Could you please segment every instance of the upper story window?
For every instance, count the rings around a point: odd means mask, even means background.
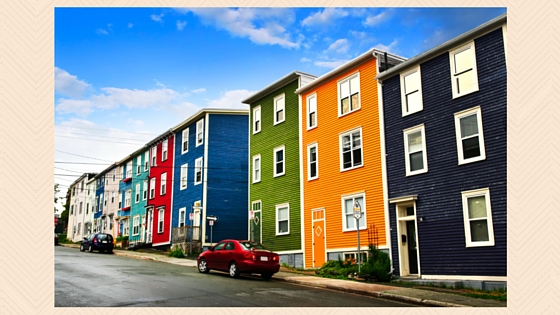
[[[494,246],[494,241],[492,217],[490,202],[490,194],[488,188],[480,189],[462,192],[463,209],[464,217],[464,224],[466,243],[466,247],[489,246]]]
[[[150,199],[153,199],[155,196],[155,191],[156,179],[155,177],[150,179]]]
[[[307,107],[307,129],[309,130],[316,127],[317,125],[317,94],[315,93],[309,96],[308,96],[306,101]]]
[[[152,148],[151,167],[152,165],[152,167],[156,166],[157,152],[157,145],[154,145]]]
[[[189,138],[189,128],[187,128],[182,131],[182,154],[188,152]]]
[[[132,161],[129,161],[126,165],[126,178],[131,178],[132,176]]]
[[[167,160],[168,150],[168,139],[167,139],[163,141],[162,146],[162,162],[166,160]]]
[[[455,114],[455,122],[458,156],[459,164],[464,164],[479,161],[485,159],[485,152],[481,113],[481,108],[477,106],[477,107],[464,111]]]
[[[125,207],[130,207],[131,205],[131,190],[127,190],[125,194]]]
[[[340,135],[340,163],[341,171],[347,170],[363,166],[362,137],[362,130],[360,126],[360,128],[350,131]]]
[[[204,123],[204,119],[202,119],[198,121],[196,127],[196,145],[198,148],[198,146],[203,144],[203,139]]]
[[[365,194],[357,194],[355,195],[344,196],[342,199],[343,217],[344,215],[343,226],[343,231],[352,231],[357,230],[356,225],[356,219],[353,214],[354,212],[354,208],[359,207],[361,213],[361,217],[358,221],[359,230],[366,229],[366,219]]]
[[[136,174],[139,175],[140,175],[141,171],[142,162],[141,161],[141,155],[139,155],[138,157],[137,155],[136,164]]]
[[[339,117],[349,113],[359,109],[360,107],[360,79],[359,72],[337,82],[338,84],[338,89]]]
[[[122,193],[119,189],[118,196],[118,209],[122,208]]]
[[[401,80],[401,89],[402,111],[402,115],[405,116],[422,110],[423,108],[422,96],[421,81],[420,66],[419,66],[411,70],[401,74],[400,78]]]
[[[160,195],[165,195],[166,193],[166,189],[167,173],[163,173],[161,176],[160,189]]]
[[[203,159],[202,157],[195,159],[195,172],[194,176],[195,176],[194,180],[194,184],[197,185],[201,183],[202,183],[202,175],[203,163]]]
[[[283,94],[274,98],[274,125],[278,124],[284,121],[285,121],[285,95]]]
[[[286,147],[283,146],[276,148],[274,150],[274,177],[280,176],[285,174],[285,148]]]
[[[183,190],[187,188],[187,184],[188,168],[188,164],[184,164],[181,166],[180,173],[180,190]]]
[[[146,200],[147,198],[148,185],[148,181],[146,180],[144,180],[143,183],[143,196],[142,200]]]
[[[253,178],[252,182],[255,183],[260,182],[261,180],[261,156],[260,154],[258,155],[253,156]]]
[[[474,41],[449,52],[453,94],[453,98],[459,97],[479,90],[476,62]]]
[[[144,171],[148,171],[149,165],[149,159],[150,161],[149,155],[149,151],[147,151],[145,152],[144,163]]]
[[[318,160],[317,143],[315,143],[308,146],[308,180],[312,180],[318,178]]]
[[[113,170],[112,178],[112,182],[115,182],[116,180],[116,170],[117,169]],[[121,168],[122,170],[122,165]]]
[[[253,134],[255,134],[261,131],[261,106],[259,105],[253,109]]]
[[[135,189],[135,203],[139,203],[140,199],[140,187],[141,187],[140,183],[137,183]]]
[[[427,162],[426,145],[425,136],[424,125],[420,125],[403,131],[404,136],[406,175],[415,175],[420,173],[424,173],[428,171]]]

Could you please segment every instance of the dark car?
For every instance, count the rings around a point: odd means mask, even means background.
[[[263,279],[269,280],[273,274],[278,272],[280,268],[279,260],[279,256],[261,244],[256,242],[244,240],[223,240],[199,255],[197,260],[198,270],[202,273],[208,273],[211,269],[228,272],[230,276],[236,278],[242,273],[253,273],[260,274]]]
[[[113,253],[114,245],[114,239],[111,234],[103,233],[93,233],[85,236],[81,243],[80,247],[80,251],[89,250],[87,251],[92,252],[97,249],[100,253],[105,251],[109,253]]]
[[[59,243],[59,239],[58,234],[55,233],[54,236],[54,243],[56,247]]]

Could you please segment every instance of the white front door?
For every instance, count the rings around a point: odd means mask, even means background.
[[[200,226],[201,214],[199,209],[194,209],[193,212],[193,233],[192,237],[193,241],[200,241]]]
[[[147,239],[146,243],[152,243],[152,226],[153,214],[153,210],[148,210],[147,217]]]
[[[399,253],[399,258],[400,276],[414,276],[419,277],[420,275],[419,265],[420,267],[418,252],[419,252],[416,226],[415,203],[411,204],[398,204],[396,208],[397,212],[397,231],[398,235],[397,237]]]

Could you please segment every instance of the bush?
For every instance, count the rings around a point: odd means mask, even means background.
[[[118,236],[116,239],[117,242],[125,241],[129,240],[129,236],[127,235],[125,236]]]
[[[169,252],[168,256],[171,257],[181,258],[185,258],[185,256],[183,252],[180,248],[176,248],[178,249],[173,250],[170,252]]]

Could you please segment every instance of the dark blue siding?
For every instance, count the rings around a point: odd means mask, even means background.
[[[416,195],[417,218],[424,217],[424,222],[417,221],[421,272],[425,275],[462,275],[507,276],[507,195],[506,191],[507,165],[506,115],[507,107],[507,77],[502,29],[498,29],[475,40],[479,91],[454,99],[452,97],[449,54],[445,53],[421,64],[421,75],[423,99],[423,110],[402,118],[400,86],[400,79],[398,75],[383,81],[383,94],[388,186],[389,198]],[[490,190],[492,216],[495,246],[466,248],[461,192],[486,187]],[[483,126],[486,160],[458,166],[454,113],[480,105]],[[406,177],[405,166],[403,130],[424,123],[425,131],[428,168],[427,173]],[[395,205],[391,203],[389,207],[393,264],[397,275],[399,270]]]

